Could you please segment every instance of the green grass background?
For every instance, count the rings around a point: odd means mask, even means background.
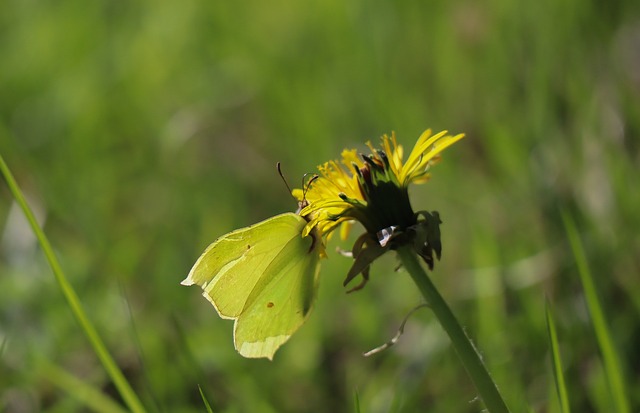
[[[411,188],[415,209],[439,210],[443,221],[443,258],[431,275],[479,350],[512,411],[559,412],[545,317],[545,297],[553,307],[571,409],[577,412],[611,412],[611,397],[575,261],[562,222],[562,210],[574,217],[615,347],[622,364],[632,412],[640,411],[640,213],[640,3],[633,1],[356,1],[148,1],[8,0],[0,3],[0,150],[37,213],[74,288],[132,386],[150,412],[205,412],[198,384],[215,412],[351,412],[357,397],[361,412],[476,412],[483,409],[446,336],[427,309],[411,317],[399,345],[368,359],[360,355],[392,337],[406,313],[422,301],[406,273],[394,272],[397,260],[390,254],[374,264],[371,281],[363,291],[346,296],[342,283],[351,262],[332,251],[353,241],[331,240],[316,307],[307,324],[277,353],[274,361],[242,359],[232,347],[232,322],[220,320],[198,290],[178,285],[202,250],[220,234],[296,208],[274,168],[278,160],[293,186],[317,165],[393,130],[408,150],[426,127],[467,133],[467,138],[446,151],[429,184]],[[84,386],[121,401],[69,309],[33,237],[4,184],[0,188],[0,410],[15,412],[88,410],[80,395]]]

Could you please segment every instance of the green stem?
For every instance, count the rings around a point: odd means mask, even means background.
[[[479,394],[488,410],[493,413],[508,413],[509,410],[485,367],[479,354],[452,312],[420,264],[414,251],[410,247],[406,246],[399,249],[398,253],[403,265],[415,282],[440,323],[448,335],[461,361],[475,385]]]
[[[592,323],[601,352],[606,380],[610,388],[612,399],[612,411],[620,413],[627,413],[632,411],[628,399],[623,369],[606,319],[588,263],[586,254],[574,220],[570,214],[562,211],[562,217],[577,266],[584,292],[585,300],[591,317]]]
[[[0,168],[16,201],[23,211],[30,225],[38,240],[64,296],[76,319],[85,333],[98,357],[130,410],[135,413],[144,413],[145,409],[114,360],[109,353],[98,333],[86,314],[78,297],[65,275],[59,263],[47,238],[37,222],[21,191],[12,174],[1,155],[0,156]]]

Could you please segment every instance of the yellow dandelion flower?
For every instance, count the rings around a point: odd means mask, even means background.
[[[339,224],[355,220],[359,221],[370,231],[376,232],[391,226],[411,225],[415,223],[406,190],[411,183],[425,183],[430,179],[429,168],[440,159],[440,152],[464,137],[464,134],[450,135],[443,131],[433,135],[430,128],[420,136],[405,162],[403,158],[403,147],[397,143],[395,132],[391,136],[383,135],[379,150],[368,141],[367,145],[371,151],[371,155],[359,155],[355,149],[342,151],[342,161],[331,161],[319,166],[320,177],[313,181],[304,195],[302,190],[295,190],[294,194],[300,201],[304,197],[308,204],[300,213],[310,219],[305,234],[309,233],[313,227],[317,227],[321,235],[329,235]]]
[[[464,134],[448,135],[446,130],[433,135],[431,129],[427,129],[419,138],[409,156],[406,162],[403,163],[403,149],[402,145],[397,144],[395,133],[392,132],[391,138],[385,134],[382,138],[382,150],[386,153],[389,158],[389,167],[394,175],[397,179],[400,185],[406,187],[411,183],[423,183],[429,180],[428,168],[440,160],[440,152],[464,137]],[[377,150],[369,143],[367,144],[374,154]]]
[[[370,263],[388,250],[397,248],[402,245],[413,244],[416,251],[432,269],[434,264],[434,256],[440,258],[441,250],[439,226],[440,220],[438,213],[424,211],[414,212],[409,200],[408,189],[409,184],[427,182],[430,177],[430,167],[438,161],[443,150],[464,137],[464,134],[450,135],[445,131],[434,134],[428,129],[419,138],[405,162],[403,148],[397,141],[394,133],[382,136],[380,147],[367,143],[371,153],[367,155],[359,154],[354,149],[342,151],[342,160],[327,162],[319,167],[319,176],[309,182],[305,191],[298,189],[292,192],[304,205],[300,213],[308,222],[303,232],[305,236],[314,231],[320,237],[328,238],[337,227],[342,225],[341,235],[344,240],[355,220],[366,228],[366,233],[357,239],[352,252],[355,262],[346,279],[345,284],[361,273],[365,279],[359,288],[366,282]]]
[[[348,217],[339,217],[345,209],[351,208],[352,203],[344,199],[364,201],[358,182],[356,169],[364,166],[355,149],[342,151],[342,161],[329,161],[318,167],[321,176],[311,182],[308,190],[295,189],[292,194],[298,199],[308,205],[301,211],[301,215],[307,217],[309,223],[302,234],[306,236],[313,228],[317,228],[321,235],[329,235],[341,223],[353,219]]]

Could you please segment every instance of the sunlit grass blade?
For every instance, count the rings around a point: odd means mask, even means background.
[[[360,406],[359,395],[357,389],[354,392],[354,405],[355,411],[356,413],[360,413],[361,411]]]
[[[0,168],[16,201],[23,211],[41,247],[65,298],[71,310],[91,344],[95,352],[130,410],[135,413],[143,413],[145,409],[107,349],[97,331],[87,316],[75,291],[67,279],[61,267],[47,238],[37,222],[35,217],[6,163],[0,154]]]
[[[205,406],[207,412],[209,413],[213,413],[213,411],[200,385],[198,385],[199,392]]]
[[[556,388],[562,413],[570,413],[570,409],[562,364],[554,318],[551,312],[549,301],[546,301],[546,317],[553,364],[553,369]]]
[[[113,400],[104,394],[101,390],[94,387],[45,359],[39,359],[37,371],[54,385],[58,387],[93,411],[104,413],[124,413],[127,411]]]
[[[585,252],[574,221],[568,213],[563,212],[562,217],[566,232],[575,258],[584,292],[587,305],[603,360],[605,375],[612,395],[612,410],[619,413],[630,413],[630,406],[625,387],[624,377],[616,350],[601,306],[587,261]]]

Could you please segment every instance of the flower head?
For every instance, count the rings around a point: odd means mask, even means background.
[[[391,136],[383,135],[379,149],[369,142],[370,155],[358,154],[356,150],[343,150],[341,161],[331,161],[319,166],[320,175],[310,182],[306,190],[294,189],[293,194],[306,205],[299,213],[308,220],[303,236],[315,229],[320,236],[329,236],[338,226],[343,225],[343,239],[354,221],[360,222],[368,232],[356,242],[353,253],[356,260],[354,276],[368,268],[368,264],[388,249],[395,249],[400,244],[415,243],[417,252],[423,257],[429,266],[433,268],[433,253],[440,257],[439,214],[422,211],[415,214],[409,201],[408,188],[411,183],[426,183],[430,177],[430,167],[438,161],[443,150],[464,137],[464,134],[450,135],[445,131],[434,134],[428,129],[421,135],[405,162],[403,146],[397,143],[394,132]],[[358,266],[358,254],[367,251]]]
[[[355,220],[361,222],[370,233],[394,226],[402,228],[415,224],[415,218],[408,199],[408,186],[412,183],[426,183],[430,177],[429,168],[440,160],[440,152],[457,141],[463,138],[465,134],[448,135],[446,130],[432,136],[431,130],[427,130],[420,137],[405,162],[403,158],[403,147],[396,142],[395,132],[390,136],[384,135],[381,139],[381,149],[376,148],[369,141],[367,145],[371,151],[371,155],[358,155],[355,149],[342,151],[342,161],[331,161],[319,166],[320,176],[312,182],[306,191],[294,190],[294,194],[299,200],[306,199],[307,206],[300,213],[310,220],[305,233],[317,226],[321,235],[328,235],[340,224]]]

